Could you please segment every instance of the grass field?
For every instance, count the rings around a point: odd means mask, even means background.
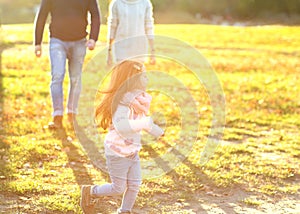
[[[226,122],[222,142],[209,162],[204,165],[199,164],[200,154],[204,147],[211,127],[212,111],[206,89],[195,79],[190,70],[173,61],[158,57],[158,63],[154,66],[147,65],[148,70],[161,71],[168,76],[167,81],[172,77],[181,82],[193,99],[187,98],[181,86],[163,83],[164,78],[157,80],[158,84],[164,85],[169,92],[161,95],[153,90],[154,102],[151,108],[157,118],[165,120],[166,136],[155,143],[147,143],[141,152],[141,158],[146,161],[162,156],[173,148],[183,152],[188,145],[192,147],[180,164],[173,165],[169,156],[157,163],[165,173],[157,178],[145,179],[141,188],[135,207],[136,213],[294,213],[300,212],[300,131],[300,27],[274,26],[240,27],[228,27],[205,25],[156,25],[156,34],[175,38],[196,49],[208,60],[217,75],[224,92],[226,103]],[[51,105],[49,92],[50,72],[48,53],[48,44],[44,44],[43,58],[38,59],[34,57],[32,43],[32,25],[3,25],[1,34],[3,39],[1,47],[0,84],[0,213],[82,213],[79,206],[80,186],[86,184],[101,184],[109,181],[108,175],[96,167],[98,162],[103,163],[102,141],[95,137],[94,130],[88,125],[83,125],[90,133],[81,132],[75,133],[72,128],[67,126],[61,132],[54,132],[45,127],[51,119]],[[98,82],[91,82],[100,79],[102,65],[90,63],[97,61],[97,54],[105,48],[106,26],[103,25],[97,50],[87,53],[84,77],[84,84],[98,87]],[[113,213],[121,202],[119,197],[104,198],[97,208],[102,213]],[[183,129],[182,121],[185,111],[190,119],[196,114],[200,121],[196,125],[191,121],[187,121]],[[191,99],[196,105],[179,105],[183,103],[190,104]],[[65,88],[66,93],[68,81],[66,77]],[[172,91],[176,99],[171,99]],[[156,174],[158,169],[149,172]],[[196,129],[197,133],[188,131]],[[43,40],[48,41],[46,34]]]

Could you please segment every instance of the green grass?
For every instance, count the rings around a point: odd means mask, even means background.
[[[195,204],[199,199],[196,195],[207,192],[207,188],[224,190],[239,188],[251,195],[286,196],[299,194],[300,188],[299,180],[300,174],[299,160],[300,156],[300,110],[299,83],[300,27],[273,26],[240,28],[203,25],[156,25],[156,32],[160,35],[174,36],[198,49],[204,55],[214,68],[221,82],[226,98],[226,126],[222,143],[210,161],[204,166],[199,164],[200,154],[204,147],[211,125],[211,111],[210,102],[204,87],[198,83],[189,70],[176,63],[160,58],[155,66],[147,66],[149,70],[159,70],[179,79],[188,88],[196,103],[196,110],[191,107],[176,105],[170,97],[163,95],[154,96],[152,112],[161,112],[155,117],[166,122],[166,136],[157,143],[148,143],[141,152],[142,159],[147,160],[167,154],[172,147],[189,156],[180,165],[174,165],[175,161],[170,154],[165,161],[157,165],[170,173],[159,177],[144,181],[135,208],[148,213],[190,213],[186,203]],[[53,213],[80,213],[79,202],[80,186],[84,184],[100,184],[109,181],[107,174],[92,165],[96,158],[103,160],[103,156],[96,157],[95,148],[103,149],[102,141],[95,138],[95,130],[86,122],[87,136],[95,142],[89,141],[83,135],[78,138],[70,127],[58,133],[52,132],[45,127],[51,118],[51,105],[49,91],[50,76],[47,44],[44,44],[44,56],[38,60],[33,54],[31,25],[4,25],[5,43],[9,44],[2,53],[0,86],[1,91],[0,106],[0,192],[7,200],[0,201],[0,206],[5,208],[5,212],[36,213],[42,212]],[[98,86],[98,68],[85,63],[84,81]],[[198,133],[188,133],[196,128],[193,122],[186,122],[186,129],[182,130],[182,112],[192,117],[195,112],[200,114]],[[87,53],[86,63],[104,48],[107,26],[103,26],[97,51]],[[190,101],[184,94],[175,92],[179,90],[170,82],[164,85],[170,94],[173,91],[179,104]],[[108,198],[106,205],[99,205],[99,210],[103,209],[108,213],[114,211],[120,202],[120,198]],[[251,196],[241,201],[246,205],[258,207],[264,202]],[[185,151],[189,145],[194,146],[191,150]],[[65,84],[66,92],[68,80]]]

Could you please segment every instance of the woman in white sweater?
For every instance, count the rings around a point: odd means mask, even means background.
[[[108,65],[112,65],[114,56],[116,62],[118,63],[126,59],[138,57],[140,60],[145,61],[145,54],[150,54],[150,63],[155,65],[154,46],[154,29],[153,8],[152,3],[148,0],[112,0],[109,7],[108,28],[108,38],[109,42],[108,55],[107,61]],[[150,51],[148,51],[148,43],[150,47]]]

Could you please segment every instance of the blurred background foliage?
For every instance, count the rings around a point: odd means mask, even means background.
[[[300,15],[300,0],[152,0],[155,12],[156,23],[201,23],[201,20],[206,19],[210,19],[214,16],[221,16],[229,20],[233,19],[246,20],[256,19],[275,20],[275,19],[285,21],[292,19],[298,18],[297,23]],[[2,24],[21,23],[26,23],[33,22],[35,14],[38,9],[41,0],[0,0],[0,21]],[[102,14],[102,22],[106,23],[108,5],[110,0],[98,0]]]

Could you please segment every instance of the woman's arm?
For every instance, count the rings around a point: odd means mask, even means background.
[[[147,3],[145,13],[145,33],[147,36],[149,40],[154,39],[154,24],[153,11],[153,7],[150,1],[147,1]]]
[[[113,39],[114,39],[116,35],[116,31],[118,26],[119,21],[118,19],[117,4],[115,0],[111,2],[109,6],[109,10],[108,23],[107,22],[108,28],[108,40]]]
[[[117,29],[119,22],[117,8],[117,4],[115,0],[114,0],[110,3],[109,8],[109,13],[107,25],[108,27],[108,31],[107,35],[108,45],[107,64],[107,65],[111,66],[113,62],[112,53],[112,46],[114,42],[114,40],[116,36]]]
[[[147,1],[147,4],[145,14],[145,33],[147,36],[149,42],[150,50],[150,62],[151,64],[155,64],[156,62],[155,54],[154,39],[154,24],[153,11],[153,7],[151,2],[149,1]]]

